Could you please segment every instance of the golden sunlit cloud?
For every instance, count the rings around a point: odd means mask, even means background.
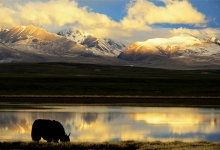
[[[109,17],[108,15],[94,12],[87,7],[80,7],[76,1],[64,0],[50,0],[48,1],[30,1],[22,5],[20,4],[15,4],[10,7],[4,6],[0,1],[0,17],[5,19],[1,19],[0,22],[1,27],[7,28],[11,28],[17,25],[30,25],[30,24],[41,27],[47,26],[49,30],[50,29],[55,27],[68,26],[72,25],[76,28],[81,29],[94,34],[100,37],[104,37],[113,38],[120,41],[123,40],[124,43],[132,44],[128,42],[133,42],[139,40],[145,40],[150,37],[149,34],[159,37],[164,37],[164,35],[174,34],[183,31],[187,31],[187,29],[181,28],[172,30],[170,29],[164,29],[165,31],[160,30],[156,31],[151,25],[158,23],[179,24],[188,24],[196,26],[203,26],[207,24],[206,16],[194,8],[189,1],[185,0],[158,0],[164,3],[164,6],[158,6],[151,2],[147,0],[139,0],[133,1],[131,0],[127,7],[127,15],[119,21],[116,21]],[[202,32],[199,30],[192,30],[188,29],[189,32],[193,32],[193,34],[198,35],[205,34],[206,31]]]
[[[52,1],[45,2],[38,1],[34,2],[30,2],[24,5],[24,6],[20,5],[16,5],[19,13],[20,18],[23,22],[23,24],[27,24],[44,25],[44,24],[49,25],[54,24],[58,26],[62,26],[66,24],[76,23],[76,22],[84,26],[97,27],[107,27],[115,26],[115,22],[110,19],[107,15],[91,12],[86,8],[88,7],[79,7],[77,2],[73,1],[65,0],[60,0]]]
[[[146,0],[138,0],[128,8],[128,16],[123,20],[133,20],[136,22],[140,22],[138,21],[144,22],[147,24],[163,23],[178,24],[191,24],[196,25],[208,23],[205,19],[205,15],[199,12],[187,1],[176,1],[166,0],[165,2],[165,6],[157,6],[153,3]]]
[[[0,25],[3,27],[12,27],[16,25],[17,25],[19,24],[15,22],[17,21],[15,21],[13,16],[17,15],[16,14],[16,13],[17,12],[12,9],[5,7],[0,3],[0,18],[4,18],[5,19],[0,19]]]
[[[68,24],[74,24],[75,27],[84,29],[88,31],[92,30],[92,34],[93,33],[100,36],[108,37],[119,32],[119,30],[122,36],[131,35],[126,31],[122,30],[123,26],[120,22],[116,22],[106,15],[104,14],[96,13],[91,11],[86,7],[79,7],[77,1],[61,0],[51,0],[46,2],[38,1],[33,2],[33,1],[29,2],[24,5],[17,4],[15,5],[16,9],[9,8],[5,7],[0,3],[0,17],[5,19],[0,20],[1,27],[7,28],[11,28],[17,25],[28,25],[32,24],[38,26],[43,26],[47,25],[56,26],[64,26]]]

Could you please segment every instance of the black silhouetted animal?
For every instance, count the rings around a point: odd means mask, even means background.
[[[53,120],[50,120],[38,119],[36,120],[35,120],[32,126],[32,130],[31,134],[32,140],[36,141],[38,142],[41,138],[41,137],[48,142],[52,142],[52,141],[56,143],[60,140],[62,142],[67,142],[71,140],[69,138],[70,134],[68,135],[65,134],[65,131],[61,123],[57,121]]]

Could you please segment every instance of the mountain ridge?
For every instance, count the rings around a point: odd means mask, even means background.
[[[149,39],[145,41],[138,41],[126,47],[121,43],[111,39],[98,37],[90,33],[85,32],[82,30],[67,29],[62,35],[51,33],[41,28],[30,25],[31,26],[18,26],[11,29],[0,29],[0,63],[21,62],[72,62],[77,63],[102,64],[128,66],[136,66],[157,68],[180,69],[190,69],[215,68],[220,69],[220,40],[215,38],[208,38],[200,39],[187,33],[183,33],[169,38],[159,38]]]
[[[0,42],[7,46],[8,47],[16,50],[19,52],[31,54],[35,55],[39,55],[39,57],[54,56],[64,56],[67,54],[71,56],[75,56],[80,54],[78,53],[82,53],[86,54],[90,52],[87,52],[85,47],[73,41],[67,39],[61,36],[55,35],[57,34],[50,33],[45,30],[41,28],[31,25],[29,26],[18,26],[11,29],[6,32],[0,32]]]
[[[101,55],[95,54],[90,50],[86,47],[78,43],[68,39],[66,37],[60,36],[56,34],[47,32],[46,30],[31,25],[29,26],[18,26],[13,28],[9,30],[1,30],[0,35],[0,63],[21,62],[63,62],[84,63],[97,64],[120,65],[124,65],[128,64],[124,61],[119,59],[114,55],[115,57],[102,54]]]
[[[210,40],[202,40],[195,37],[189,34],[183,33],[185,34],[180,34],[176,36],[174,36],[170,38],[159,38],[149,39],[143,42],[136,42],[127,47],[119,56],[119,58],[126,60],[135,61],[143,60],[148,57],[153,57],[153,55],[163,56],[168,58],[173,57],[184,57],[189,56],[190,52],[192,57],[193,56],[211,56],[220,55],[220,48],[219,44]]]
[[[108,38],[103,38],[96,36],[93,34],[86,32],[85,31],[72,28],[71,29],[67,29],[59,32],[57,33],[58,35],[66,37],[66,38],[83,45],[84,46],[95,54],[100,55],[104,55],[117,57],[125,48],[126,47],[124,44],[120,43]]]

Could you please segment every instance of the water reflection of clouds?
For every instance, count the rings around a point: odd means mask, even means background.
[[[26,141],[31,140],[30,134],[33,121],[40,118],[45,119],[57,120],[62,123],[67,133],[71,132],[71,141],[90,141],[97,142],[95,141],[124,140],[178,140],[196,140],[200,139],[215,140],[220,140],[220,130],[220,113],[206,110],[205,112],[196,110],[189,111],[190,109],[178,111],[171,110],[171,112],[167,109],[157,111],[157,109],[145,109],[147,112],[139,111],[136,114],[132,108],[132,113],[118,111],[114,112],[104,112],[104,108],[100,113],[98,113],[89,111],[88,113],[84,112],[0,112],[0,140],[21,140]]]
[[[214,114],[216,115],[210,114],[206,114],[208,113],[203,114],[189,113],[189,112],[185,114],[181,113],[162,113],[164,114],[158,113],[143,113],[131,114],[130,116],[135,120],[139,121],[143,121],[150,125],[157,125],[164,126],[162,125],[168,126],[171,133],[176,134],[194,133],[198,132],[209,133],[213,133],[220,132],[220,125],[219,121],[220,119],[220,114]]]

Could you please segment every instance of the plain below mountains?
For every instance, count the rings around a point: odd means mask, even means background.
[[[135,42],[127,47],[122,43],[115,41],[111,39],[98,37],[90,33],[85,32],[81,30],[69,29],[61,31],[56,34],[50,33],[43,29],[35,26],[29,25],[31,26],[21,26],[15,27],[9,30],[7,29],[0,29],[0,63],[21,62],[67,62],[82,63],[97,64],[120,65],[163,68],[176,69],[220,69],[220,40],[213,38],[199,39],[187,33],[183,33],[169,38],[161,38],[149,39],[143,42]]]

